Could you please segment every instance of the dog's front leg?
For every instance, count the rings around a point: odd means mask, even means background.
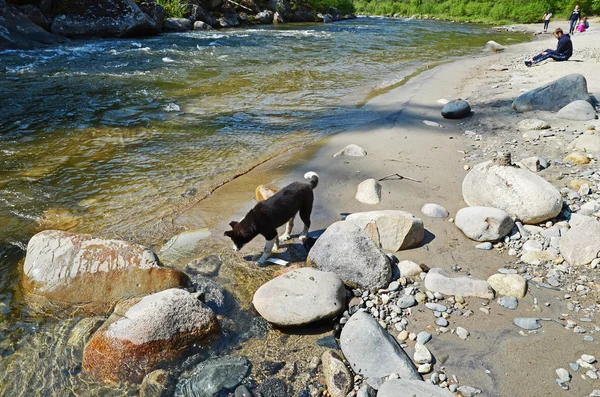
[[[276,249],[278,237],[277,233],[274,238],[270,240],[267,240],[262,254],[260,258],[259,258],[257,262],[261,265],[264,265],[266,261],[269,257],[274,248]]]
[[[299,239],[302,243],[308,236],[309,226],[305,224],[303,230],[300,235],[299,238]]]

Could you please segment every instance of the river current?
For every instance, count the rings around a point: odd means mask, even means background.
[[[53,391],[62,390],[64,395],[127,394],[132,390],[113,390],[71,379],[79,376],[78,357],[63,357],[69,346],[60,333],[67,334],[76,321],[55,322],[29,311],[19,298],[17,262],[23,257],[26,242],[37,230],[60,228],[151,244],[171,234],[168,220],[224,182],[284,150],[303,145],[373,119],[375,115],[360,107],[367,99],[394,86],[421,67],[460,56],[477,53],[489,39],[508,44],[529,40],[525,35],[505,33],[474,24],[364,17],[332,24],[299,24],[264,26],[220,31],[180,33],[141,39],[101,39],[72,41],[63,45],[32,51],[7,51],[0,54],[0,361],[4,374],[0,378],[0,388],[11,391],[7,395],[55,395]],[[44,355],[59,355],[52,366],[62,359],[66,360],[58,374],[49,369],[52,380],[25,377],[16,362],[24,347],[41,361],[30,366],[42,372]],[[15,385],[26,381],[35,393],[29,394]]]

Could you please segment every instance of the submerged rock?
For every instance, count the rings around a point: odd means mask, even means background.
[[[543,86],[536,88],[517,97],[512,104],[512,108],[518,112],[522,112],[538,110],[557,111],[572,102],[578,100],[591,101],[587,89],[587,82],[584,76],[580,74],[570,74]]]
[[[389,210],[363,212],[351,214],[346,217],[346,222],[353,222],[366,231],[374,242],[379,245],[382,249],[393,251],[398,251],[418,246],[422,241],[424,237],[424,229],[422,220],[405,211]]]
[[[171,289],[120,303],[110,317],[94,335],[86,346],[83,357],[83,369],[103,381],[126,381],[139,383],[145,375],[163,365],[179,358],[192,344],[207,342],[215,334],[219,332],[219,325],[213,312],[193,295],[182,289]]]
[[[81,235],[53,230],[49,230],[34,235],[29,242],[24,264],[22,282],[25,292],[40,304],[44,305],[47,299],[52,305],[73,310],[75,305],[79,309],[92,313],[107,313],[119,300],[155,292],[170,288],[187,285],[189,279],[184,273],[177,270],[164,268],[160,266],[154,253],[147,248],[120,240],[105,240],[86,235]]]
[[[391,280],[391,269],[387,255],[382,251],[366,232],[353,222],[339,221],[328,227],[315,243],[308,255],[307,262],[314,265],[320,270],[337,274],[345,283],[351,286],[371,289],[386,288]]]
[[[250,373],[251,364],[246,357],[221,357],[214,359],[210,359],[201,363],[194,369],[194,373],[191,377],[180,382],[177,386],[175,397],[216,397],[223,393],[232,392],[243,380]]]
[[[173,266],[177,265],[182,266],[187,260],[198,252],[200,243],[211,235],[210,231],[206,228],[202,228],[195,230],[187,231],[173,237],[160,249],[158,255],[162,263],[166,265]]]
[[[255,292],[253,302],[254,306],[261,316],[271,323],[280,326],[301,326],[314,322],[335,317],[344,312],[346,293],[343,282],[335,273],[325,272],[312,268],[305,267],[300,269],[294,270],[277,277],[263,285]]]
[[[391,335],[377,323],[371,315],[359,311],[352,316],[343,328],[340,338],[341,349],[356,374],[360,374],[366,378],[379,378],[386,377],[393,373],[397,374],[403,379],[423,380],[415,366],[407,354]]]

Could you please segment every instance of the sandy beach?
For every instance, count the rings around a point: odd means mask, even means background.
[[[527,69],[522,60],[547,48],[555,48],[556,41],[551,34],[543,34],[531,42],[507,47],[505,51],[463,58],[425,70],[401,86],[371,100],[365,106],[380,116],[377,120],[329,138],[305,149],[285,153],[216,190],[212,195],[175,219],[175,224],[191,229],[206,227],[220,239],[230,220],[239,219],[254,205],[253,196],[255,186],[267,183],[283,186],[292,181],[300,180],[306,171],[316,171],[320,176],[312,219],[311,235],[316,235],[348,213],[385,209],[405,210],[422,219],[427,230],[424,243],[418,248],[397,252],[397,258],[449,270],[456,265],[462,268],[460,275],[468,274],[485,280],[499,269],[516,261],[505,252],[479,250],[450,220],[429,218],[420,213],[420,208],[427,203],[441,204],[450,212],[450,218],[465,205],[461,189],[467,168],[491,158],[499,151],[511,151],[514,160],[536,155],[558,161],[568,154],[567,145],[574,137],[564,131],[583,131],[590,122],[560,120],[551,112],[516,113],[511,108],[512,100],[520,94],[569,74],[579,73],[586,77],[589,94],[596,95],[600,92],[600,20],[594,19],[589,31],[573,36],[574,54],[568,62],[545,62]],[[600,356],[600,336],[592,342],[583,342],[583,336],[565,328],[562,319],[577,318],[577,314],[568,310],[564,291],[539,288],[530,283],[528,291],[516,310],[506,311],[494,303],[474,298],[468,299],[473,315],[455,322],[470,331],[471,337],[464,342],[451,333],[436,334],[431,316],[422,310],[414,310],[409,328],[410,333],[428,329],[435,336],[428,346],[435,357],[444,357],[434,368],[445,367],[446,374],[455,374],[460,383],[482,389],[482,396],[561,396],[566,393],[556,383],[556,368],[566,368],[584,353]],[[382,199],[379,205],[363,204],[354,199],[357,185],[368,178],[380,179],[393,174],[411,178],[382,180]],[[462,120],[445,120],[440,113],[442,106],[438,99],[468,99],[475,114]],[[538,118],[548,122],[554,135],[539,139],[526,139],[517,127],[518,122],[526,118]],[[600,381],[587,378],[579,371],[570,383],[570,396],[587,396],[595,389],[600,389]],[[511,323],[514,317],[535,317],[552,318],[539,330],[532,333],[521,332]],[[559,188],[568,186],[570,178],[562,178],[564,168],[551,167],[539,173]],[[358,144],[369,153],[364,157],[332,157],[348,144]],[[258,237],[238,255],[239,260],[251,254],[258,254],[265,241]],[[599,295],[596,289],[580,302],[582,306],[594,304]],[[542,24],[534,25],[512,25],[517,30],[540,31]],[[553,21],[550,28],[568,28],[567,22]],[[504,65],[508,70],[498,71],[490,70],[491,65]],[[293,260],[285,248],[276,256]],[[440,127],[425,125],[424,120],[436,122]],[[414,342],[409,341],[407,350],[412,354]],[[594,170],[598,162],[593,161],[587,167]],[[489,306],[489,315],[478,308]],[[295,233],[299,232],[301,226],[298,220]],[[592,325],[600,325],[593,316]],[[223,245],[230,242],[222,237]]]

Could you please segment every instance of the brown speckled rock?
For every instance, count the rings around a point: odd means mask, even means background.
[[[194,343],[205,343],[211,341],[213,336],[219,331],[219,325],[213,311],[187,291],[179,289],[170,289],[158,293],[120,303],[106,322],[93,336],[85,348],[83,358],[83,369],[100,380],[112,382],[121,381],[140,383],[145,375],[162,365],[177,359]]]

